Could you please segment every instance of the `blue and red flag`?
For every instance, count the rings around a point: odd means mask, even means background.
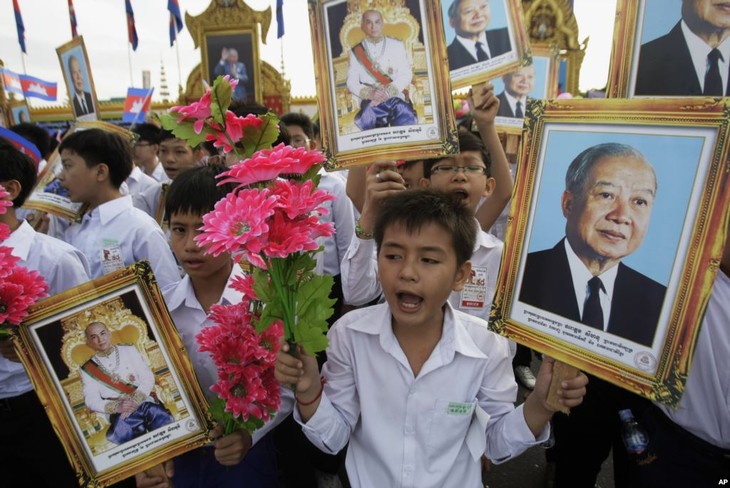
[[[284,33],[283,5],[283,0],[277,0],[276,14],[277,22],[277,38],[283,37]]]
[[[20,77],[18,74],[6,68],[0,68],[0,73],[5,90],[10,93],[15,93],[21,95],[23,94],[22,83],[21,85]]]
[[[41,159],[41,155],[39,149],[31,142],[12,131],[3,127],[0,127],[0,138],[4,139],[21,152],[32,159],[37,169],[39,163]]]
[[[125,100],[123,117],[122,118],[123,122],[134,123],[144,121],[146,115],[149,111],[152,95],[154,88],[147,89],[141,88],[133,88],[128,88],[127,96]]]
[[[127,21],[128,39],[130,44],[132,45],[132,49],[136,51],[138,44],[138,38],[135,24],[134,13],[131,4],[131,0],[125,0],[125,4]]]
[[[183,22],[179,5],[178,0],[168,0],[168,4],[167,7],[170,13],[169,30],[170,42],[170,46],[172,46],[177,38],[177,34],[182,30],[183,26]]]
[[[77,27],[77,23],[74,6],[73,5],[73,0],[68,0],[68,5],[70,21],[72,37],[74,38],[78,37]]]
[[[23,53],[26,53],[25,37],[24,35],[25,29],[19,5],[17,0],[13,0],[13,5],[16,23],[19,44]]]
[[[56,101],[57,97],[57,83],[47,81],[34,77],[26,75],[19,75],[20,80],[24,97],[27,98],[39,98],[48,101]]]

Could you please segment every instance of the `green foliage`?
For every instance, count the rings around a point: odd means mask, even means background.
[[[191,119],[178,122],[179,113],[167,113],[160,116],[160,121],[164,129],[169,130],[178,138],[186,140],[190,147],[195,147],[197,146],[206,140],[206,135],[211,132],[205,125],[199,134],[195,133],[194,126],[195,120]]]
[[[213,420],[224,426],[224,435],[228,435],[239,430],[245,430],[250,434],[264,425],[264,421],[255,417],[251,416],[245,421],[239,417],[235,417],[229,412],[225,411],[226,402],[217,395],[210,400],[210,413]]]
[[[217,123],[223,126],[225,125],[225,115],[231,103],[233,91],[229,83],[222,76],[218,76],[211,87],[211,115],[213,120]]]
[[[279,135],[279,129],[278,127],[279,119],[272,111],[258,117],[264,121],[259,129],[249,126],[244,129],[244,136],[241,142],[244,152],[243,157],[248,158],[252,156],[257,151],[271,148]]]

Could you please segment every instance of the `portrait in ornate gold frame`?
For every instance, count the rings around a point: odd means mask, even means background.
[[[20,100],[16,101],[11,101],[9,104],[11,113],[12,125],[23,123],[29,123],[31,122],[29,106],[26,100]]]
[[[423,0],[308,0],[313,45],[323,150],[330,169],[369,163],[377,159],[420,159],[455,153],[458,149],[448,69],[443,61],[446,54],[440,22],[440,13],[436,3]],[[376,42],[368,45],[362,28],[364,17],[378,11],[380,17],[381,29]],[[365,94],[369,91],[383,94],[384,102]]]
[[[29,316],[18,329],[16,348],[82,485],[103,486],[119,481],[206,443],[210,425],[207,415],[207,403],[200,389],[181,340],[168,313],[148,262],[141,262],[41,301],[31,307]],[[127,400],[135,400],[137,407],[132,415],[144,415],[143,429],[117,427],[125,417],[116,406]],[[100,349],[91,337],[105,330],[107,341]],[[113,391],[118,397],[109,396]]]
[[[521,0],[442,0],[441,5],[444,32],[452,85],[454,89],[466,87],[485,81],[494,79],[530,63],[531,52],[529,39],[526,28]],[[481,35],[478,48],[476,43],[473,37]],[[484,13],[468,13],[472,10],[477,11],[484,8]],[[475,26],[479,26],[479,33],[473,32]],[[461,6],[461,2],[471,2]]]
[[[718,266],[728,217],[728,114],[730,103],[727,99],[678,98],[674,99],[605,99],[531,100],[528,109],[501,268],[491,319],[493,329],[520,343],[650,399],[676,406],[682,394],[701,319]],[[591,290],[590,276],[598,276],[595,296],[601,307],[597,315],[589,314]]]
[[[240,80],[233,94],[234,101],[249,104],[260,103],[262,99],[260,81],[258,37],[253,29],[243,30],[222,29],[224,30],[205,30],[202,34],[201,50],[203,71],[207,77],[207,82],[211,85],[219,75],[223,76],[227,75]],[[232,56],[235,51],[236,64],[223,61],[229,59],[227,56]]]
[[[85,47],[83,36],[79,36],[60,46],[56,50],[64,77],[71,109],[75,120],[91,121],[100,119],[100,110],[88,56]]]

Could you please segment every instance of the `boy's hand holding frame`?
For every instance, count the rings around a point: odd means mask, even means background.
[[[372,233],[376,217],[382,200],[391,195],[406,189],[403,178],[398,172],[393,161],[384,162],[375,162],[368,168],[365,181],[365,199],[359,222],[361,229],[366,232]]]

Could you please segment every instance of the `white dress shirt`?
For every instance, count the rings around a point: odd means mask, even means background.
[[[75,246],[85,254],[90,263],[91,277],[96,278],[144,259],[149,260],[160,288],[179,281],[180,277],[176,263],[164,234],[159,226],[152,218],[133,206],[131,196],[124,196],[105,203],[85,214],[81,223],[73,223],[64,233],[65,241]]]
[[[700,438],[720,448],[730,450],[730,278],[720,270],[717,275],[709,302],[704,317],[683,395],[678,408],[674,410],[662,404],[656,404],[674,422]]]
[[[360,306],[364,305],[379,297],[383,291],[377,276],[377,247],[374,239],[363,240],[354,235],[341,267],[343,294],[345,303]],[[466,292],[452,292],[449,298],[449,303],[456,309],[484,319],[488,318],[496,288],[503,247],[503,242],[492,235],[480,230],[477,235],[476,245],[471,259],[472,269],[482,277],[486,277],[483,289],[483,298],[479,304],[467,299]]]
[[[84,255],[77,249],[62,241],[35,231],[28,222],[22,221],[20,225],[2,245],[12,248],[12,255],[20,258],[18,264],[32,270],[38,271],[44,278],[49,287],[47,296],[52,296],[89,281],[88,263]],[[8,360],[0,354],[0,398],[15,397],[32,390],[33,386],[22,364]]]
[[[128,188],[128,194],[133,195],[137,194],[151,187],[159,185],[158,183],[153,177],[146,175],[138,166],[134,166],[130,176],[125,181]]]
[[[324,239],[325,245],[323,255],[324,273],[331,276],[341,275],[341,262],[346,253],[354,234],[354,207],[346,192],[345,185],[340,177],[321,169],[318,189],[325,190],[337,198],[333,201],[326,202],[322,205],[329,212],[320,218],[323,223],[334,222],[335,235]]]
[[[168,183],[172,181],[167,175],[164,169],[164,167],[159,161],[159,159],[156,159],[157,163],[150,176],[157,181],[161,183]]]
[[[704,90],[705,76],[709,68],[708,57],[713,48],[690,30],[683,19],[681,22],[681,28],[685,38],[699,84],[701,89]],[[730,38],[726,38],[717,48],[721,52],[722,58],[718,60],[718,65],[723,87],[723,93],[727,93],[728,75],[728,69],[730,65]]]
[[[457,35],[456,38],[470,54],[474,58],[475,62],[478,59],[476,47],[476,42],[481,42],[482,47],[490,60],[492,56],[488,44],[485,32],[481,33],[478,40],[476,41]]]
[[[163,290],[163,295],[170,314],[183,342],[203,392],[210,399],[216,395],[210,389],[218,380],[217,368],[208,352],[199,352],[196,336],[203,328],[214,324],[203,309],[195,295],[190,277],[186,275],[180,282]],[[280,408],[276,416],[261,428],[255,431],[252,437],[254,443],[277,425],[292,411],[294,402],[293,392],[288,388],[280,388],[282,394]],[[240,266],[234,265],[227,285],[218,303],[224,305],[237,303],[241,301],[242,294],[229,286],[234,277],[243,275]]]
[[[387,303],[353,311],[341,318],[330,330],[327,357],[322,373],[327,380],[317,411],[303,426],[304,434],[324,452],[335,453],[349,443],[346,461],[348,477],[352,487],[481,487],[480,456],[484,454],[494,462],[500,463],[547,439],[550,430],[547,426],[536,440],[526,423],[522,407],[514,408],[517,391],[506,339],[487,330],[486,323],[480,319],[454,310],[446,303],[442,336],[416,378],[392,330],[390,309]],[[295,418],[301,423],[301,417],[296,409]]]
[[[168,183],[157,183],[132,196],[133,200],[133,206],[141,210],[154,219],[155,219],[159,208],[163,185]]]

